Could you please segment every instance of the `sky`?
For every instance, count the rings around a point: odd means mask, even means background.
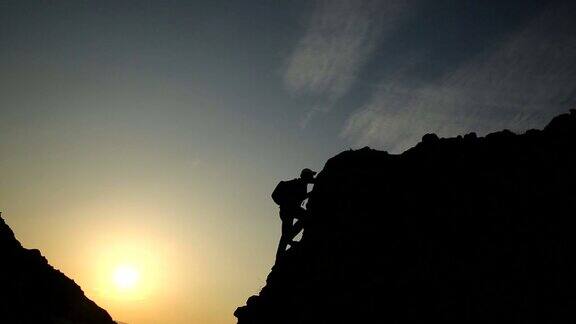
[[[348,0],[273,1],[269,0],[211,1],[0,0],[0,211],[25,247],[40,249],[52,264],[80,284],[86,294],[120,321],[132,324],[171,323],[234,324],[233,311],[261,288],[273,263],[281,224],[270,194],[279,180],[297,177],[303,167],[320,170],[327,159],[346,149],[368,146],[397,154],[416,144],[425,133],[454,136],[474,131],[480,135],[506,128],[517,132],[542,127],[555,115],[576,108],[576,3],[572,1]],[[138,281],[130,290],[114,284],[115,272],[125,267],[138,271]]]

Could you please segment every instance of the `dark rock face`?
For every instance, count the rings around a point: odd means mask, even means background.
[[[263,289],[235,312],[239,324],[397,323],[575,323],[576,317],[576,110],[554,119],[544,130],[532,130],[518,136],[508,131],[497,132],[482,138],[472,134],[463,137],[439,139],[434,135],[425,136],[422,142],[399,156],[367,148],[344,152],[329,160],[320,174],[308,204],[310,219],[300,244],[289,252],[272,270]]]
[[[111,324],[115,323],[107,312],[85,296],[80,287],[72,280],[59,271],[50,266],[38,249],[24,249],[14,236],[12,231],[0,216],[0,323],[13,324]]]

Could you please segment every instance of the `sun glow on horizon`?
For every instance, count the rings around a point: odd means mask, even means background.
[[[166,266],[172,263],[166,259],[171,253],[156,236],[151,234],[126,230],[120,233],[111,231],[99,238],[98,248],[94,253],[95,276],[96,280],[94,284],[100,298],[109,301],[120,302],[141,301],[153,298],[170,288],[171,281],[174,271]]]
[[[80,226],[86,230],[82,234],[84,243],[82,252],[85,257],[84,267],[77,272],[83,275],[81,282],[89,298],[108,311],[113,318],[127,323],[166,323],[158,318],[180,318],[188,316],[182,313],[171,315],[165,313],[181,302],[182,296],[187,296],[185,300],[197,302],[195,312],[202,308],[203,303],[197,295],[188,292],[202,290],[205,277],[202,266],[205,262],[203,255],[194,247],[184,246],[175,234],[181,228],[167,227],[162,222],[168,212],[151,206],[142,201],[133,202],[125,199],[119,202],[114,199],[107,200],[96,203],[76,212],[85,216],[92,222]],[[194,230],[187,230],[188,236],[199,237]],[[179,322],[176,320],[167,320],[167,322]]]
[[[115,270],[113,274],[113,279],[115,284],[118,289],[123,290],[129,290],[134,288],[139,283],[140,279],[140,273],[137,268],[132,265],[119,265]]]

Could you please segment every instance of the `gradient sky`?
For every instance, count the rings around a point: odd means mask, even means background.
[[[115,319],[133,324],[169,323],[232,324],[234,309],[262,287],[272,264],[281,227],[276,208],[269,196],[278,180],[295,177],[304,166],[320,170],[327,159],[345,149],[369,146],[398,154],[429,132],[452,136],[473,131],[481,134],[505,128],[517,131],[544,126],[551,117],[576,106],[576,3],[572,1],[423,1],[371,1],[349,0],[313,1],[102,1],[17,1],[0,1],[0,211],[27,248],[39,248],[53,265],[77,281],[89,297],[111,312]],[[130,296],[113,292],[110,274],[114,266],[129,261],[144,269],[139,290]]]

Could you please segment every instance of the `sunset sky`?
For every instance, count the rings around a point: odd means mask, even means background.
[[[272,265],[280,233],[280,221],[270,195],[278,181],[296,177],[304,166],[319,171],[327,159],[346,149],[368,146],[398,153],[418,142],[425,133],[453,136],[473,131],[482,134],[504,128],[520,131],[545,125],[551,117],[576,106],[576,1],[480,1],[370,0],[282,1],[272,0],[218,1],[0,0],[0,211],[25,247],[40,249],[51,264],[75,280],[87,294],[117,320],[133,324],[173,323],[234,324],[233,311],[261,288]]]

